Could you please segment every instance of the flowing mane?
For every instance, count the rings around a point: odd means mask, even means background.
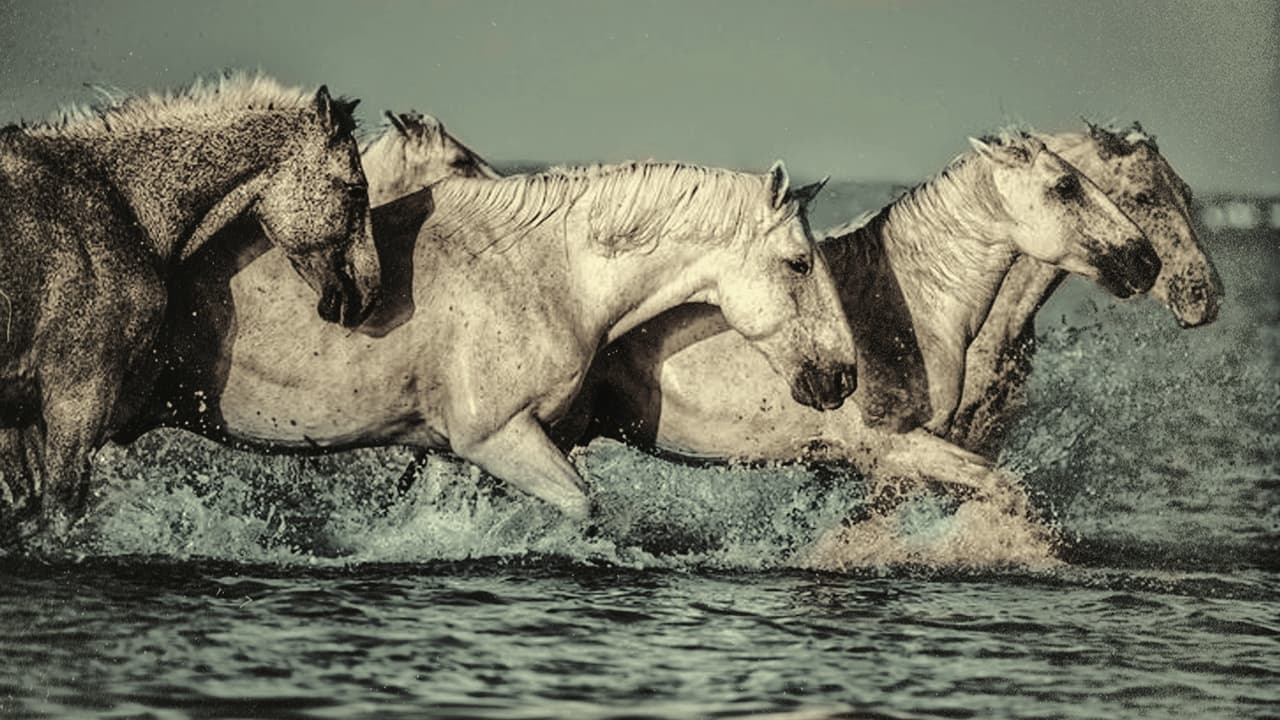
[[[993,224],[1012,219],[990,171],[992,161],[972,149],[958,156],[933,177],[907,190],[883,208],[866,213],[823,234],[822,245],[841,267],[853,262],[868,262],[891,249],[898,272],[913,274],[930,284],[967,297],[983,293],[982,287],[971,278],[972,269],[986,267],[990,248],[983,242],[973,240],[989,236]],[[989,145],[1034,155],[1038,141],[1021,130],[1002,130],[981,139]],[[896,229],[889,238],[883,230],[889,224]]]
[[[799,202],[789,202],[775,210],[769,205],[762,177],[746,173],[675,163],[635,162],[620,164],[554,168],[541,172],[496,180],[446,179],[436,185],[438,202],[460,205],[442,219],[442,233],[447,238],[461,233],[481,236],[479,246],[468,240],[468,249],[477,254],[493,247],[499,250],[554,222],[567,223],[569,214],[576,212],[575,220],[585,222],[592,242],[608,257],[653,247],[662,237],[677,234],[693,235],[714,243],[732,243],[757,234],[742,231],[745,227],[757,230],[787,221],[801,212]]]
[[[111,91],[99,89],[106,101],[95,105],[74,105],[62,108],[52,121],[17,126],[21,131],[34,136],[61,136],[92,137],[110,133],[172,125],[200,125],[225,122],[248,111],[276,111],[309,108],[314,101],[315,93],[298,87],[285,86],[265,74],[237,71],[222,74],[211,79],[199,78],[185,89],[165,92],[151,92],[144,95],[124,95]],[[346,119],[350,124],[347,129],[354,129],[354,120]]]
[[[835,239],[852,235],[875,220],[901,222],[911,227],[932,227],[940,216],[946,218],[952,231],[962,230],[972,224],[979,229],[989,224],[992,218],[1008,218],[1008,212],[989,174],[976,172],[978,165],[988,162],[971,149],[955,157],[939,172],[930,178],[906,190],[884,207],[867,211],[851,220],[821,233],[824,238]],[[982,138],[984,142],[1005,147],[1025,147],[1030,137],[1025,131],[1004,129]]]

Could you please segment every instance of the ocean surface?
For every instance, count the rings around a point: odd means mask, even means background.
[[[863,542],[835,558],[812,549],[866,507],[863,480],[832,469],[703,467],[670,463],[614,443],[598,442],[572,458],[598,491],[603,517],[592,533],[532,501],[493,490],[464,464],[433,459],[406,495],[394,487],[408,456],[398,449],[309,458],[271,457],[232,451],[179,431],[154,432],[127,448],[109,446],[96,458],[97,508],[82,529],[36,555],[0,558],[0,716],[12,717],[875,718],[1057,717],[1280,718],[1280,230],[1219,230],[1202,237],[1223,275],[1227,297],[1217,324],[1185,332],[1149,298],[1119,303],[1083,282],[1069,281],[1037,318],[1041,341],[1031,385],[1032,405],[1016,426],[999,462],[1024,477],[1043,519],[1035,524],[939,497],[916,498],[864,529]],[[832,188],[813,226],[829,226],[884,198],[848,184]]]

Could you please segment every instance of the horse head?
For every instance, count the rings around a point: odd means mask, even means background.
[[[1150,293],[1168,307],[1183,327],[1192,327],[1212,322],[1217,316],[1222,290],[1221,280],[1213,264],[1201,246],[1192,220],[1191,190],[1159,151],[1154,138],[1137,123],[1118,132],[1087,122],[1088,135],[1062,136],[1067,141],[1061,153],[1088,174],[1146,234],[1162,262],[1162,269]],[[1056,142],[1058,136],[1047,136],[1047,142]]]
[[[307,120],[294,126],[292,135],[282,138],[284,160],[269,172],[252,210],[268,238],[284,252],[301,276],[320,295],[319,314],[325,320],[355,327],[367,316],[376,301],[380,280],[380,266],[372,237],[367,186],[353,132],[355,125],[352,113],[357,101],[332,98],[325,86],[316,92]]]
[[[1152,288],[1162,264],[1145,234],[1098,186],[1033,136],[1018,132],[1000,137],[969,140],[977,154],[989,163],[992,186],[1008,218],[1012,239],[1021,252],[1053,265],[1095,280],[1114,295],[1124,297]]]
[[[756,227],[747,241],[737,246],[745,254],[735,261],[737,266],[722,275],[714,295],[727,321],[767,357],[774,370],[788,379],[794,399],[803,404],[823,410],[837,409],[856,388],[855,353],[852,335],[826,262],[811,233],[807,219],[807,207],[826,181],[792,190],[785,168],[780,160],[764,175]]]

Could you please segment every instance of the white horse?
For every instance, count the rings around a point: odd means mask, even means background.
[[[711,307],[682,307],[634,331],[605,352],[590,381],[597,398],[575,421],[594,419],[594,432],[688,458],[758,461],[848,460],[870,477],[924,476],[989,493],[1006,491],[1010,482],[977,456],[940,439],[960,399],[964,381],[966,348],[985,318],[1003,277],[1019,253],[1098,281],[1120,296],[1149,289],[1161,266],[1144,233],[1089,180],[1034,138],[1020,134],[987,141],[972,141],[975,151],[961,156],[936,177],[910,191],[864,223],[836,232],[822,243],[846,306],[859,351],[858,406],[819,414],[792,402],[760,359]],[[1020,492],[1010,502],[1023,503]]]
[[[1214,265],[1200,244],[1191,219],[1191,190],[1158,151],[1154,138],[1137,124],[1117,131],[1090,124],[1087,132],[1038,136],[1050,147],[1092,179],[1144,230],[1162,261],[1162,269],[1150,294],[1167,307],[1182,327],[1195,327],[1212,322],[1216,318],[1223,288]],[[1020,257],[1006,276],[984,323],[966,352],[964,393],[946,435],[954,443],[994,459],[1011,418],[1026,402],[1026,386],[1035,344],[1034,317],[1065,276],[1061,270],[1030,257]]]
[[[808,231],[804,208],[820,186],[792,190],[781,162],[762,176],[707,168],[653,162],[557,170],[499,180],[449,178],[373,211],[374,235],[385,267],[382,306],[358,331],[331,329],[302,312],[300,291],[278,253],[232,262],[227,318],[220,319],[217,352],[175,352],[187,366],[153,422],[183,426],[226,441],[288,451],[316,451],[385,444],[447,449],[577,518],[588,514],[581,478],[543,430],[566,413],[598,348],[669,308],[688,302],[716,303],[729,323],[786,379],[791,399],[833,410],[854,390],[854,344],[826,266]]]

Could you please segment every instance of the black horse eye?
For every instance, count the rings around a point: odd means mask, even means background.
[[[1149,192],[1143,191],[1136,194],[1133,199],[1139,206],[1151,206],[1155,204],[1155,197]]]
[[[1073,199],[1079,197],[1081,193],[1081,186],[1078,178],[1074,175],[1065,175],[1057,181],[1054,187],[1054,191],[1063,199]]]
[[[785,260],[787,267],[793,272],[799,275],[805,276],[809,274],[812,268],[810,261],[807,257],[797,257]]]
[[[361,183],[346,183],[345,186],[346,191],[349,196],[357,200],[368,197],[368,188],[367,184]]]

